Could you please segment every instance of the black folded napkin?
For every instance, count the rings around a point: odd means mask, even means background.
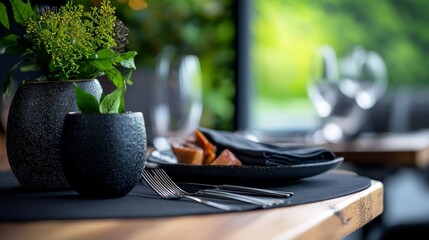
[[[234,133],[225,131],[221,131],[203,128],[200,128],[200,130],[210,142],[216,146],[218,154],[222,151],[227,148],[245,165],[255,165],[259,166],[268,165],[272,166],[293,165],[313,163],[323,162],[333,160],[336,158],[334,153],[325,148],[300,145],[278,146],[252,141]]]

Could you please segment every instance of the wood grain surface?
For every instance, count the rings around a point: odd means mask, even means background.
[[[429,166],[429,130],[423,130],[423,131],[400,133],[374,134],[364,134],[353,140],[328,145],[329,148],[339,156],[345,157],[345,162],[352,163],[358,165],[369,165],[405,167],[411,167],[424,168]]]

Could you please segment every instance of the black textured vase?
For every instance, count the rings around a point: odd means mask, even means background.
[[[77,80],[71,81],[29,82],[22,84],[17,90],[14,97],[9,111],[7,127],[7,137],[6,141],[8,158],[12,171],[22,186],[38,190],[57,190],[69,188],[62,166],[60,148],[60,139],[65,113],[77,111],[73,81],[86,91],[98,96],[102,94],[102,88],[98,80]]]
[[[140,111],[134,113],[112,114],[93,114],[71,113],[67,114],[65,118],[61,139],[61,150],[63,161],[64,170],[68,181],[73,189],[75,189],[81,196],[92,198],[111,198],[124,196],[133,189],[140,179],[140,174],[144,167],[147,147],[146,142],[146,133],[143,115]]]

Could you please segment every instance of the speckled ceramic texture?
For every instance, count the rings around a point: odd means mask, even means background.
[[[66,177],[72,188],[76,190],[79,194],[85,197],[96,198],[111,198],[124,196],[133,189],[140,179],[140,174],[144,167],[147,149],[145,123],[142,112],[135,113],[113,114],[93,114],[71,113],[66,115],[61,138],[61,149]]]
[[[69,188],[63,171],[59,144],[64,118],[67,112],[74,112],[78,110],[76,105],[74,88],[72,82],[75,82],[86,91],[100,97],[102,90],[100,83],[96,80],[83,80],[81,81],[69,81],[35,82],[22,84],[18,89],[13,99],[8,117],[7,132],[7,154],[12,171],[22,186],[39,190],[57,190]]]

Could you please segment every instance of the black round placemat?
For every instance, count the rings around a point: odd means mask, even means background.
[[[42,192],[32,192],[21,187],[11,172],[1,172],[0,177],[0,221],[15,221],[69,219],[92,219],[115,218],[145,218],[203,214],[222,213],[223,211],[184,199],[178,200],[167,200],[161,199],[148,187],[140,183],[125,197],[112,199],[83,199],[75,191]],[[292,191],[296,194],[283,205],[278,207],[284,207],[313,202],[344,196],[368,188],[371,183],[370,179],[362,176],[332,173],[329,172],[283,185],[276,184],[272,189]],[[223,200],[216,201],[243,206],[243,212],[257,208],[252,205]]]

